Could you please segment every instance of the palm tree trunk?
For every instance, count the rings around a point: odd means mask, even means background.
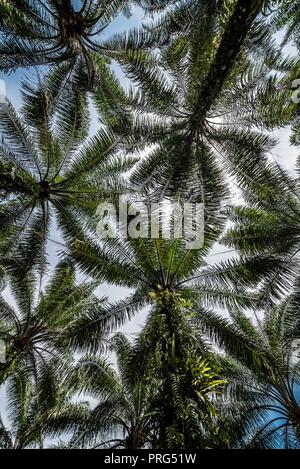
[[[202,84],[200,94],[198,100],[195,104],[195,126],[204,121],[217,96],[222,89],[224,84],[230,73],[248,33],[263,5],[264,0],[238,0],[233,13],[224,33],[213,63],[206,78]]]
[[[175,297],[171,294],[165,304],[163,310],[166,320],[166,332],[165,343],[162,352],[162,375],[164,376],[163,389],[162,395],[164,396],[163,411],[164,424],[160,436],[160,445],[165,446],[168,439],[168,430],[172,428],[175,432],[179,429],[180,424],[175,406],[172,385],[172,375],[175,375],[178,371],[178,366],[183,358],[184,354],[178,339],[178,334],[181,329],[180,324],[180,312]],[[178,448],[176,443],[174,440],[174,446],[171,447]]]

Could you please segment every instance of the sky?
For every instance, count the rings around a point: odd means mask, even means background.
[[[8,97],[18,110],[22,103],[20,91],[22,81],[32,73],[32,69],[22,70],[20,69],[8,75],[0,72],[0,94],[5,92]],[[289,129],[285,129],[273,133],[278,140],[278,144],[274,152],[274,156],[277,162],[289,171],[293,172],[296,158],[298,156],[298,152],[296,148],[289,145],[289,137],[290,133]],[[140,25],[143,19],[143,11],[139,8],[133,6],[131,19],[127,19],[122,15],[118,16],[105,32],[107,36],[124,31]],[[106,297],[113,301],[124,298],[131,292],[125,288],[103,284],[97,288],[96,293],[99,297]],[[129,322],[122,327],[122,331],[130,337],[134,337],[140,331],[144,324],[147,311],[143,311],[138,314]],[[208,260],[209,263],[216,263],[232,257],[232,253],[227,253],[225,247],[220,245],[216,245]],[[48,245],[49,258],[51,263],[50,272],[57,261],[57,245],[50,242]],[[92,118],[90,134],[95,134],[100,125],[98,121],[98,116],[94,109],[90,109]],[[126,87],[130,84],[129,80],[124,77],[119,67],[113,65],[114,70],[122,85]],[[0,390],[0,410],[3,409],[4,401],[5,391],[2,387]],[[59,241],[60,238],[54,226],[50,237]],[[4,293],[7,300],[13,302],[8,288]],[[234,190],[235,195],[233,199],[237,202],[239,198],[238,191]],[[84,277],[79,275],[77,280],[82,281]],[[287,51],[293,53],[292,49]]]

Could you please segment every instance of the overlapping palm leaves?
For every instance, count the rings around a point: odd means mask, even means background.
[[[2,418],[0,418],[0,449],[8,449],[43,448],[47,437],[50,439],[76,428],[88,414],[88,407],[83,403],[77,404],[71,401],[72,395],[69,389],[63,385],[59,375],[61,369],[57,360],[53,359],[46,366],[42,364],[39,374],[39,380],[34,384],[25,369],[20,369],[8,379],[6,389],[7,407],[1,410]],[[65,371],[68,366],[65,362]]]
[[[101,349],[102,345],[99,332],[97,341],[93,341],[93,335],[90,331],[90,341],[87,346],[86,336],[89,324],[89,315],[94,311],[100,316],[107,313],[103,301],[94,296],[95,282],[76,284],[74,266],[64,263],[58,264],[51,280],[44,291],[39,288],[39,282],[33,272],[29,272],[16,261],[11,260],[9,268],[11,292],[17,307],[13,307],[1,296],[1,322],[0,337],[6,347],[5,362],[0,365],[0,383],[4,382],[7,377],[21,369],[25,369],[27,376],[30,372],[35,379],[39,374],[39,367],[44,366],[55,357],[63,367],[67,358],[72,358],[71,350],[90,350],[93,342],[93,350]]]
[[[187,361],[185,370],[180,370],[185,373],[185,388],[180,393],[179,388],[183,384],[180,380],[180,376],[175,374],[171,375],[173,392],[176,399],[177,411],[185,425],[177,428],[179,419],[170,426],[165,418],[167,414],[165,408],[166,396],[162,397],[165,390],[162,385],[162,379],[156,367],[151,364],[152,374],[147,373],[142,369],[133,365],[138,350],[123,334],[118,334],[112,338],[112,349],[117,352],[118,372],[104,359],[89,357],[83,357],[69,376],[68,382],[71,389],[83,391],[98,401],[96,407],[92,410],[89,418],[84,420],[83,427],[74,436],[71,441],[71,447],[121,448],[134,449],[146,447],[159,448],[163,444],[169,447],[189,447],[187,440],[195,443],[197,437],[198,448],[206,440],[204,433],[201,429],[206,426],[210,415],[215,410],[210,399],[210,394],[222,386],[224,381],[216,379],[216,373],[210,367],[206,360]]]
[[[82,427],[72,438],[71,447],[87,447],[106,448],[104,447],[135,449],[150,445],[155,425],[155,411],[151,407],[155,390],[150,378],[142,375],[141,371],[133,368],[131,363],[134,351],[134,347],[124,336],[119,334],[112,339],[112,349],[117,352],[118,372],[109,364],[107,360],[96,357],[83,357],[69,374],[68,382],[71,389],[83,392],[97,400],[96,406],[90,413],[89,418],[85,420]]]
[[[274,141],[256,130],[294,125],[293,141],[297,143],[298,106],[286,101],[289,80],[297,78],[298,60],[281,57],[266,27],[280,24],[270,1],[194,1],[142,0],[138,2],[148,13],[164,13],[141,30],[102,41],[99,35],[124,5],[123,1],[103,2],[82,1],[76,9],[71,1],[29,1],[0,3],[1,68],[7,71],[21,66],[54,64],[47,78],[23,87],[24,105],[19,116],[7,99],[0,102],[1,158],[0,206],[1,278],[5,272],[17,301],[18,311],[2,300],[1,338],[7,342],[7,362],[1,365],[1,380],[11,387],[15,432],[10,432],[1,424],[1,446],[16,448],[41,445],[45,435],[59,436],[61,431],[76,432],[69,446],[202,448],[211,447],[277,446],[296,447],[299,439],[298,358],[294,353],[299,335],[297,292],[278,306],[269,305],[286,294],[298,270],[298,181],[267,160]],[[142,198],[161,200],[164,195],[181,195],[185,200],[205,203],[204,246],[189,250],[183,239],[95,239],[93,216],[100,201],[113,200],[124,185],[119,173],[131,168],[134,160],[118,157],[118,151],[140,150],[154,144],[153,151],[131,175],[131,182]],[[242,258],[212,266],[205,264],[224,227],[225,219],[220,213],[228,193],[222,168],[238,183],[249,206],[232,209],[229,214],[237,225],[223,240],[240,253]],[[105,332],[114,330],[144,307],[150,307],[146,324],[134,346],[121,335],[113,340],[119,361],[119,375],[100,357]],[[53,214],[64,239],[68,262],[59,265],[44,295],[37,287],[36,265],[42,273],[46,271],[46,248]],[[76,285],[73,263],[95,279],[135,290],[129,298],[108,306],[91,295],[96,282]],[[60,368],[75,350],[93,354],[81,360],[68,375],[66,390],[48,395],[43,384],[55,381],[50,370],[53,356],[59,359]],[[93,100],[107,127],[86,143],[88,127],[86,89],[93,90]],[[138,88],[126,94],[108,68],[107,59],[116,57]],[[76,389],[91,394],[101,402],[91,412],[86,405],[70,404],[69,398]],[[297,43],[296,9],[281,1],[282,23],[289,24]],[[206,343],[205,334],[214,339],[227,355],[217,356]],[[231,323],[208,309],[222,308],[231,311]],[[243,312],[249,308],[257,314],[255,327]],[[264,305],[264,316],[258,308]]]
[[[199,310],[198,317],[202,327],[226,354],[221,357],[222,368],[228,379],[231,398],[236,399],[236,405],[232,406],[232,401],[227,410],[238,421],[238,413],[242,412],[244,423],[248,429],[242,445],[248,445],[256,447],[276,447],[295,448],[299,446],[299,425],[300,419],[299,382],[299,277],[294,286],[293,292],[280,304],[269,308],[254,321],[239,311],[233,311],[230,321],[214,313]],[[227,411],[223,406],[224,416]]]
[[[216,35],[228,29],[224,36],[222,47],[227,56],[226,67],[228,72],[235,58],[234,48],[238,53],[244,40],[249,41],[257,50],[264,49],[268,56],[273,54],[271,37],[264,19],[272,13],[272,1],[251,1],[246,4],[242,1],[228,0],[221,1],[217,0],[169,0],[163,1],[139,0],[139,4],[148,15],[156,20],[150,23],[143,24],[143,34],[140,34],[140,40],[143,45],[158,44],[160,46],[170,42],[179,36],[188,40],[197,35],[199,24],[205,16],[216,19],[214,25]],[[219,59],[223,60],[220,50]],[[216,83],[211,83],[211,87],[215,87]],[[215,65],[220,66],[218,59]],[[259,33],[259,42],[256,34]],[[238,22],[240,27],[236,28]],[[267,52],[267,45],[270,47]]]
[[[117,154],[118,140],[112,132],[107,131],[103,128],[92,138],[85,140],[88,126],[85,97],[78,92],[74,108],[67,100],[58,109],[56,105],[58,96],[52,93],[47,84],[42,82],[35,87],[26,84],[24,88],[24,106],[19,114],[7,99],[3,99],[0,104],[1,124],[1,201],[0,211],[1,215],[1,251],[3,257],[20,254],[20,250],[31,252],[35,261],[41,268],[45,267],[45,249],[52,217],[56,217],[56,222],[64,234],[68,232],[70,223],[74,232],[76,225],[92,225],[91,218],[96,210],[98,203],[116,193],[121,183],[120,173],[132,167],[133,159],[125,159]]]
[[[124,0],[98,1],[85,0],[78,3],[77,8],[71,0],[41,0],[35,1],[27,0],[9,2],[1,1],[0,5],[2,16],[0,33],[1,43],[0,49],[1,53],[0,69],[7,71],[20,67],[57,64],[60,74],[69,80],[85,80],[85,87],[92,87],[97,75],[96,66],[92,58],[95,52],[102,55],[104,62],[110,58],[111,51],[106,48],[103,39],[99,40],[99,36],[117,15],[128,6]]]

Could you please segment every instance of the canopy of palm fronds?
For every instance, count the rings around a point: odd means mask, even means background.
[[[19,265],[18,261],[11,260],[8,268],[11,290],[16,306],[11,306],[2,296],[0,308],[1,312],[0,338],[6,345],[6,361],[0,364],[0,382],[2,383],[6,378],[20,369],[24,369],[28,375],[30,373],[37,378],[39,367],[45,365],[54,358],[59,361],[63,369],[66,360],[72,358],[72,351],[81,350],[95,350],[103,348],[102,340],[105,330],[94,339],[93,329],[90,324],[90,317],[92,313],[100,317],[107,314],[105,302],[97,298],[93,293],[96,286],[95,282],[76,284],[74,267],[70,264],[64,263],[58,264],[52,278],[46,288],[42,289],[36,276],[33,272],[27,272]]]
[[[31,262],[36,262],[41,268],[45,267],[46,243],[50,236],[51,221],[55,217],[57,225],[65,236],[71,232],[76,236],[76,227],[84,226],[93,228],[92,218],[100,202],[116,195],[123,185],[121,174],[131,168],[136,159],[122,157],[118,152],[119,140],[113,133],[102,128],[87,141],[86,136],[89,122],[86,111],[86,98],[78,92],[75,101],[73,94],[69,100],[58,103],[58,98],[46,84],[42,82],[35,87],[25,83],[23,90],[24,106],[19,114],[7,98],[0,100],[0,128],[2,140],[0,144],[1,164],[0,196],[1,242],[2,257],[21,256],[32,253]]]
[[[106,62],[112,52],[106,46],[101,35],[115,17],[129,5],[123,0],[96,1],[88,0],[81,1],[77,6],[70,0],[26,0],[9,2],[2,0],[0,4],[1,21],[0,26],[0,69],[6,71],[13,70],[20,66],[24,67],[42,65],[58,64],[63,74],[69,79],[73,76],[85,80],[87,86],[93,86],[97,73],[92,57],[95,52],[101,55]],[[60,66],[65,62],[65,67]]]
[[[275,159],[276,134],[299,146],[299,69],[299,2],[262,0],[65,0],[0,0],[0,73],[28,69],[29,77],[22,76],[20,109],[0,94],[0,384],[6,405],[0,405],[0,447],[13,449],[53,447],[60,448],[186,449],[229,448],[300,448],[299,366],[299,246],[300,221],[299,160],[288,161],[293,170],[283,169]],[[132,15],[146,21],[130,31],[116,31],[119,20]],[[187,204],[201,208],[201,223],[180,210]],[[130,323],[130,340],[120,329],[139,312],[143,324]],[[230,249],[219,254],[220,242]],[[106,288],[111,298],[102,297]]]
[[[236,406],[234,411],[231,404],[223,407],[224,413],[241,412],[248,430],[247,436],[243,444],[255,447],[270,447],[283,446],[287,448],[294,448],[299,447],[299,433],[300,413],[299,390],[300,379],[299,368],[299,277],[294,286],[294,292],[285,299],[281,304],[269,308],[254,321],[239,311],[233,311],[229,321],[211,312],[207,313],[200,308],[197,317],[201,325],[213,340],[226,352],[226,356],[220,357],[222,368],[230,383],[228,391],[230,396],[236,398]]]

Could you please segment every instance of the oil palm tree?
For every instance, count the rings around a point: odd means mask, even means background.
[[[214,18],[214,31],[220,45],[220,51],[215,55],[216,60],[211,70],[214,76],[222,80],[231,68],[241,47],[245,41],[251,43],[251,48],[256,50],[263,49],[268,56],[272,56],[275,51],[270,41],[271,36],[264,21],[264,17],[270,14],[270,8],[273,2],[268,0],[254,0],[245,5],[243,1],[227,0],[222,1],[218,0],[195,0],[163,0],[159,1],[145,0],[139,0],[138,3],[152,18],[156,16],[156,20],[149,24],[144,24],[142,31],[132,31],[130,36],[132,43],[143,47],[163,46],[179,39],[184,42],[194,40],[198,33],[199,24],[206,17]],[[218,83],[212,81],[210,85],[210,92],[217,92]],[[220,74],[216,74],[218,66]],[[220,42],[220,33],[223,38]],[[206,95],[207,100],[211,98]]]
[[[156,432],[153,436],[152,447],[157,448],[176,448],[203,449],[215,446],[218,426],[217,421],[217,410],[213,403],[216,394],[221,393],[225,382],[219,376],[219,370],[212,353],[208,346],[202,339],[201,332],[196,326],[190,311],[191,304],[180,295],[173,292],[161,291],[160,294],[151,293],[152,300],[156,303],[137,341],[132,361],[133,367],[147,376],[153,376],[156,383],[157,394],[152,397],[152,408],[156,410],[155,425]]]
[[[299,50],[300,46],[299,22],[300,18],[300,5],[298,0],[291,2],[287,0],[283,0],[282,2],[275,2],[275,7],[277,7],[277,11],[275,10],[273,25],[277,30],[285,28],[285,33],[283,43],[283,45],[292,40]]]
[[[175,187],[199,187],[204,176],[202,172],[201,160],[211,153],[221,166],[231,174],[238,169],[243,173],[242,164],[246,166],[249,160],[257,161],[264,160],[266,150],[273,145],[272,139],[252,128],[262,124],[262,117],[256,109],[256,94],[263,88],[270,71],[269,65],[254,63],[249,50],[249,31],[264,2],[248,2],[246,9],[243,2],[237,2],[233,13],[227,17],[223,30],[219,26],[220,18],[211,14],[203,14],[197,22],[190,36],[179,34],[165,46],[160,47],[160,54],[148,52],[136,58],[136,63],[128,68],[128,72],[139,86],[137,90],[133,90],[125,99],[123,108],[119,107],[108,116],[108,123],[126,139],[129,133],[131,139],[135,140],[136,146],[154,145],[154,148],[133,174],[132,180],[139,185],[157,188],[158,180],[165,188],[166,180],[173,191]],[[133,119],[128,118],[128,107],[133,113]],[[192,2],[198,6],[201,2]]]
[[[235,224],[224,236],[223,241],[227,246],[233,247],[244,256],[260,256],[269,262],[283,260],[284,264],[265,284],[265,289],[262,290],[262,296],[271,300],[276,300],[289,291],[292,281],[298,273],[299,231],[300,210],[299,203],[299,179],[280,167],[276,161],[271,160],[265,165],[249,166],[244,178],[239,178],[239,182],[246,205],[228,208],[228,215]],[[299,161],[297,161],[297,169],[299,166]]]
[[[0,69],[6,71],[13,70],[19,67],[58,64],[58,70],[61,76],[70,81],[81,79],[81,84],[85,79],[85,86],[92,86],[95,81],[97,68],[93,61],[93,57],[95,53],[102,56],[102,65],[107,64],[112,52],[106,47],[101,35],[115,17],[122,11],[128,10],[128,4],[124,0],[102,1],[96,1],[86,0],[77,2],[77,8],[72,0],[41,0],[35,1],[27,0],[9,2],[1,1],[0,5],[2,16],[0,35],[0,48],[1,54]]]
[[[184,239],[166,240],[168,239],[117,238],[93,242],[83,235],[69,247],[69,254],[84,273],[113,284],[134,289],[134,293],[113,309],[108,320],[115,316],[119,325],[126,319],[146,307],[150,308],[146,324],[136,349],[135,369],[144,370],[146,375],[150,365],[151,372],[161,380],[162,395],[160,399],[161,426],[159,432],[158,443],[172,447],[197,447],[200,443],[209,445],[202,435],[209,433],[206,426],[213,425],[209,414],[203,417],[204,412],[197,400],[197,391],[191,384],[194,380],[193,371],[198,357],[208,358],[210,354],[193,322],[193,307],[200,302],[203,307],[241,308],[253,308],[257,301],[256,294],[246,289],[263,281],[267,267],[266,261],[259,258],[251,258],[244,262],[231,260],[214,266],[206,266],[205,258],[218,236],[210,234],[202,247],[194,250],[187,248]],[[93,322],[95,335],[99,324],[101,332],[103,326],[103,317],[100,321],[96,316]],[[275,267],[272,261],[268,275],[272,275],[279,265]],[[205,422],[206,431],[201,432],[199,426]],[[185,408],[188,401],[190,413],[181,411]],[[198,412],[203,412],[200,420]]]
[[[23,89],[24,105],[20,113],[16,111],[7,98],[1,100],[0,107],[1,122],[0,127],[2,139],[0,146],[1,159],[0,206],[1,232],[1,252],[3,257],[16,256],[29,251],[41,268],[45,267],[45,251],[51,223],[54,217],[58,227],[65,235],[70,224],[92,226],[91,217],[95,212],[99,202],[113,193],[117,193],[122,181],[120,174],[130,168],[135,160],[131,158],[125,159],[118,154],[119,139],[111,132],[101,128],[93,138],[85,140],[88,127],[88,119],[85,111],[86,99],[78,91],[76,102],[66,103],[58,109],[52,91],[44,81],[35,85],[25,84]]]
[[[104,359],[89,357],[82,358],[75,369],[70,373],[69,382],[71,389],[82,391],[95,399],[99,402],[92,411],[88,420],[84,420],[84,427],[71,439],[71,447],[122,448],[130,449],[168,447],[174,447],[174,439],[184,447],[186,443],[182,439],[178,442],[179,435],[175,428],[168,428],[168,437],[164,439],[162,428],[168,425],[164,420],[163,405],[165,398],[161,389],[162,380],[156,373],[155,367],[144,374],[142,370],[134,365],[134,358],[136,354],[136,347],[124,335],[119,333],[112,338],[111,345],[117,356],[118,372]],[[182,405],[181,411],[190,415],[183,417],[187,428],[185,437],[191,428],[191,423],[188,427],[188,418],[194,418],[193,424],[200,432],[201,424],[196,420],[200,413],[197,409],[197,405],[201,407],[203,418],[203,408],[206,407],[206,413],[212,412],[213,406],[208,397],[211,392],[222,385],[222,381],[216,379],[207,362],[195,359],[193,366],[193,377],[192,384],[199,400],[196,404],[190,396],[177,394],[177,412]],[[173,386],[175,394],[178,387],[177,377],[173,375]],[[197,435],[199,443],[202,438],[208,440],[208,434],[204,438],[203,433]],[[193,408],[193,412],[189,411],[185,404]],[[180,401],[184,396],[184,402]]]
[[[138,370],[133,368],[131,364],[134,346],[122,334],[118,334],[112,339],[111,350],[116,351],[118,371],[104,358],[93,356],[82,357],[69,375],[67,382],[71,389],[76,392],[80,391],[96,400],[97,404],[91,411],[88,419],[83,421],[83,427],[76,432],[71,441],[71,447],[118,448],[136,449],[145,447],[150,444],[155,425],[155,411],[151,409],[151,404],[155,390],[151,380],[143,376]]]
[[[197,228],[204,231],[203,243],[195,249],[191,249],[183,232],[180,237],[175,236],[174,228],[182,221],[179,214],[163,208],[153,212],[161,228],[164,224],[170,227],[169,239],[163,238],[161,233],[152,236],[152,227],[149,219],[144,231],[140,225],[143,221],[140,217],[125,221],[125,227],[120,223],[114,226],[114,237],[104,239],[92,239],[83,229],[70,232],[70,240],[74,240],[75,231],[77,239],[66,247],[66,253],[78,266],[85,273],[100,281],[106,281],[113,284],[135,289],[132,300],[128,300],[129,309],[124,307],[128,314],[148,305],[157,304],[150,295],[172,292],[182,295],[184,299],[193,299],[193,295],[200,295],[206,306],[214,306],[227,307],[236,306],[245,294],[246,308],[255,304],[254,297],[242,288],[248,285],[255,285],[270,278],[280,268],[284,269],[285,262],[280,258],[268,258],[255,254],[246,258],[234,259],[215,265],[208,265],[210,252],[224,230],[224,218],[216,209],[220,204],[219,195],[224,193],[224,186],[220,179],[220,173],[216,167],[215,171],[204,173],[208,179],[203,179],[203,195],[208,204],[204,207],[209,213],[204,215],[204,225]],[[131,237],[128,231],[129,223],[137,224],[136,236]],[[139,206],[134,199],[127,202],[128,206],[139,210]],[[154,207],[147,205],[148,213]],[[217,193],[212,190],[218,188]]]
[[[1,268],[0,271],[0,292],[4,289],[6,285],[5,282],[5,273],[3,268]]]
[[[1,296],[1,314],[0,337],[6,346],[6,361],[0,365],[0,382],[4,382],[13,373],[18,373],[18,370],[23,369],[34,377],[38,377],[40,366],[46,365],[55,357],[62,366],[67,359],[72,359],[72,351],[92,351],[100,350],[102,346],[98,330],[97,340],[93,340],[93,329],[89,318],[91,314],[104,315],[104,303],[93,294],[95,287],[95,282],[88,282],[84,284],[76,284],[74,267],[70,264],[62,263],[58,264],[52,277],[45,289],[41,289],[36,275],[25,266],[21,267],[18,261],[10,261],[9,272],[11,292],[17,307],[13,307]],[[88,335],[88,347],[86,337]]]
[[[300,335],[299,322],[299,277],[290,295],[281,303],[267,309],[263,312],[258,312],[254,321],[239,310],[232,311],[231,321],[212,312],[204,312],[202,308],[195,308],[198,312],[197,317],[203,331],[216,342],[223,352],[220,364],[229,384],[229,394],[232,400],[226,411],[223,406],[224,417],[227,411],[234,419],[239,420],[239,411],[242,414],[247,431],[244,437],[240,442],[240,446],[265,447],[283,446],[287,448],[299,447],[300,410],[299,391],[299,339]]]
[[[72,396],[67,388],[63,386],[58,370],[62,373],[61,364],[53,361],[46,366],[42,365],[39,371],[39,378],[34,384],[25,370],[21,368],[9,378],[6,387],[6,397],[0,419],[0,449],[24,449],[28,448],[37,449],[43,449],[46,443],[46,438],[52,438],[74,429],[79,422],[81,423],[88,414],[88,406],[84,403],[77,404],[71,401]],[[67,366],[65,362],[64,367],[65,373]],[[8,410],[7,416],[5,410]]]

